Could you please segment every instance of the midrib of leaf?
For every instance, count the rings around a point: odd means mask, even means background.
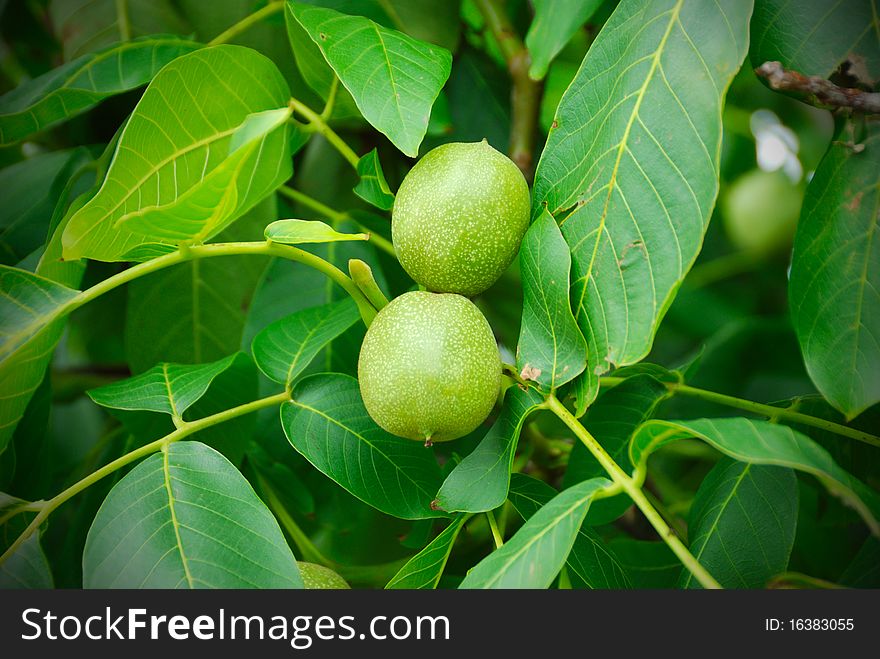
[[[558,360],[558,341],[556,331],[551,331],[550,334],[552,339],[553,351],[551,378],[550,388],[552,392],[555,388],[556,376]],[[555,313],[551,313],[550,305],[546,296],[546,290],[544,286],[538,286],[540,292],[543,307],[546,313],[546,318],[555,317]],[[540,270],[540,266],[537,262],[537,259],[532,258],[536,270]]]
[[[194,581],[189,568],[188,561],[183,546],[180,533],[180,526],[176,515],[175,506],[175,501],[171,485],[171,479],[169,465],[169,458],[170,446],[166,445],[163,449],[163,472],[164,482],[168,498],[171,521],[174,531],[178,549],[180,555],[185,577],[188,585],[191,589],[194,588]]]
[[[88,62],[77,68],[53,90],[21,110],[15,110],[7,114],[12,115],[25,112],[31,116],[37,126],[39,125],[34,112],[33,107],[61,95],[64,91],[71,90],[101,94],[96,88],[96,84],[93,75],[94,68],[106,59],[117,56],[121,65],[121,53],[143,46],[145,42],[141,41],[136,43],[128,43],[122,44],[112,50],[96,54]],[[92,88],[73,88],[68,86],[85,74],[88,74]],[[66,112],[68,111],[62,95],[58,100]],[[156,44],[162,40],[155,39],[152,45],[154,62]],[[122,73],[120,69],[119,74],[122,82]]]
[[[330,342],[325,348],[325,367],[328,372],[332,372],[333,350],[333,342]],[[333,301],[334,282],[328,277],[324,281],[325,291],[325,303],[329,303]],[[332,264],[336,264],[336,256],[337,244],[331,241],[327,246],[328,261]],[[334,230],[338,230],[338,223],[331,220],[331,226]]]
[[[584,309],[584,299],[589,288],[588,283],[592,275],[593,269],[604,232],[610,203],[616,184],[617,175],[622,157],[627,148],[629,136],[633,125],[638,116],[640,108],[648,87],[654,76],[669,37],[675,24],[678,19],[684,0],[679,0],[670,12],[670,18],[663,35],[653,56],[649,70],[641,87],[637,93],[637,97],[618,147],[615,161],[609,181],[608,188],[599,223],[590,260],[584,278],[585,282],[576,306],[580,313]],[[572,213],[560,222],[560,226],[574,214]]]
[[[394,78],[393,70],[385,42],[377,25],[371,21],[370,24],[375,31],[379,40],[388,70],[389,79],[391,86],[394,91],[393,97],[395,109],[397,110],[398,117],[402,125],[404,125],[404,121],[400,105],[400,97],[397,89],[397,85]]]
[[[832,492],[841,498],[859,514],[874,535],[880,536],[880,525],[870,506],[865,503],[849,482],[841,482],[831,475],[827,469],[814,466],[808,462],[800,463],[794,463],[786,459],[771,458],[761,458],[760,464],[792,468],[812,474]],[[735,459],[744,462],[752,462],[751,456],[744,452],[735,450],[722,442],[717,442],[711,437],[704,433],[695,431],[686,426],[671,425],[670,430],[682,430],[720,450],[720,445],[725,447],[722,452]],[[751,420],[745,419],[749,428],[759,443],[768,446],[766,439],[760,433]],[[860,482],[837,465],[841,472],[847,476],[851,481]],[[718,433],[717,428],[710,418],[705,420]],[[795,432],[786,426],[779,426],[784,428],[790,434],[794,436]],[[648,445],[653,449],[659,442],[652,440]],[[639,460],[646,460],[648,455],[643,451]],[[846,491],[841,491],[840,484]],[[672,436],[678,433],[670,432]],[[653,423],[666,423],[658,421]],[[832,466],[837,463],[832,461]]]
[[[504,565],[499,567],[492,579],[486,582],[489,587],[499,581],[511,564],[539,540],[552,530],[556,528],[563,519],[573,513],[577,508],[581,506],[595,495],[595,490],[593,490],[576,501],[543,528],[540,532],[536,534],[516,552],[511,555]]]
[[[737,477],[733,485],[729,494],[717,508],[717,512],[708,531],[702,535],[703,543],[699,550],[695,556],[696,560],[699,562],[711,536],[717,531],[718,525],[727,507],[736,495],[738,489],[740,484],[748,473],[751,467],[751,463],[746,463],[744,469]],[[693,579],[693,574],[689,571],[683,588],[688,588]]]
[[[291,403],[303,409],[316,414],[340,428],[356,437],[365,444],[388,461],[394,468],[398,475],[398,478],[402,477],[427,496],[433,498],[433,495],[426,490],[416,481],[411,478],[404,469],[403,469],[385,453],[379,449],[371,442],[366,437],[326,414],[322,411],[312,407],[294,399],[291,399]]]
[[[285,382],[289,385],[291,381],[291,375],[295,369],[304,349],[308,342],[314,335],[324,324],[326,319],[322,319],[311,328],[301,342],[297,350],[292,359],[286,375]]]
[[[162,369],[164,378],[169,401],[172,411],[172,416],[175,418],[179,418],[179,414],[177,408],[174,398],[168,372],[168,364],[163,362]]]
[[[115,8],[117,17],[116,24],[117,24],[121,41],[126,42],[131,38],[131,27],[129,19],[128,6],[128,0],[115,0]]]

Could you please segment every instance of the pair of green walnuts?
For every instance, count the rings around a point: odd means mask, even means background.
[[[402,181],[392,212],[392,240],[399,260],[406,272],[426,290],[401,294],[380,311],[368,329],[360,351],[358,370],[361,395],[368,413],[377,424],[394,435],[430,443],[455,439],[472,432],[490,413],[498,397],[501,381],[501,362],[497,344],[486,318],[468,298],[484,291],[498,279],[514,259],[530,221],[530,195],[528,185],[515,163],[483,141],[479,143],[451,143],[436,148],[424,155]]]

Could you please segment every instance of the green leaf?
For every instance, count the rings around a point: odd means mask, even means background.
[[[293,389],[291,402],[281,407],[282,425],[291,445],[319,470],[353,495],[382,512],[405,519],[418,519],[441,516],[445,514],[432,509],[431,503],[441,483],[441,472],[432,452],[420,443],[390,435],[375,424],[364,408],[357,381],[351,377],[339,374],[320,374],[301,379]]]
[[[327,9],[293,3],[289,5],[294,17],[318,47],[354,100],[366,120],[386,136],[406,155],[416,158],[419,146],[426,132],[432,106],[451,71],[451,54],[447,50],[412,38],[399,32],[385,28],[363,17],[346,15]]]
[[[533,0],[535,16],[529,28],[525,41],[531,60],[529,76],[537,81],[546,75],[548,66],[574,34],[602,4],[604,0]]]
[[[402,567],[386,585],[385,589],[435,589],[440,580],[456,539],[469,515],[458,515],[452,521],[440,534]]]
[[[253,340],[252,350],[257,365],[266,376],[289,387],[325,346],[355,324],[360,318],[356,304],[349,298],[331,304],[304,309],[271,324],[261,331]]]
[[[53,577],[49,564],[40,544],[41,533],[37,531],[26,540],[4,563],[0,564],[0,589],[46,589],[53,588]],[[0,492],[0,519],[4,520],[0,525],[0,551],[6,551],[34,518],[34,513],[14,512],[28,501]]]
[[[139,375],[86,392],[97,405],[116,409],[153,411],[181,417],[185,411],[203,396],[217,376],[228,369],[241,353],[211,363],[202,365],[162,363]]]
[[[507,497],[514,454],[522,425],[530,413],[543,403],[543,397],[531,387],[524,391],[518,387],[510,387],[506,392],[501,414],[476,448],[459,463],[448,475],[437,493],[435,505],[446,512],[480,512],[492,510],[501,505]]]
[[[105,99],[139,87],[149,82],[165,64],[184,54],[200,48],[200,44],[173,36],[157,35],[117,44],[95,53],[88,54],[26,82],[0,98],[0,147],[10,145],[86,111]]]
[[[83,556],[83,587],[88,588],[303,588],[302,581],[293,556],[275,519],[240,473],[220,454],[199,442],[188,441],[171,444],[166,450],[143,461],[116,484],[105,499],[90,528]]]
[[[33,273],[8,266],[0,266],[0,360],[6,360],[30,341],[68,308],[79,292]]]
[[[569,249],[553,217],[545,209],[527,231],[521,247],[520,260],[523,289],[523,314],[519,340],[517,346],[517,369],[528,374],[528,379],[534,380],[542,387],[550,391],[575,378],[583,371],[587,363],[587,351],[586,344],[571,310],[569,294],[569,279],[571,262]]]
[[[223,358],[242,348],[241,341],[248,306],[255,287],[270,259],[248,255],[235,256],[191,261],[165,269],[134,281],[128,287],[125,332],[126,359],[134,372],[141,372],[161,362],[184,363],[203,363]],[[267,221],[278,216],[275,197],[270,195],[216,238],[225,241],[259,240]]]
[[[182,194],[175,193],[168,201],[125,214],[114,222],[114,228],[142,234],[152,241],[165,242],[169,244],[193,243],[200,244],[226,226],[240,214],[239,205],[246,207],[254,202],[240,199],[237,182],[251,166],[251,158],[264,149],[269,135],[286,124],[292,112],[288,107],[248,115],[242,124],[232,133],[227,156],[208,174]],[[245,189],[253,185],[253,174]]]
[[[622,0],[595,40],[575,78],[563,96],[538,165],[533,196],[533,215],[538,216],[544,204],[558,220],[573,257],[573,309],[588,344],[588,368],[577,381],[580,412],[597,394],[597,377],[614,367],[638,362],[649,352],[658,326],[684,277],[699,253],[717,194],[722,127],[721,116],[725,91],[743,60],[747,44],[751,2],[685,2],[681,0]]]
[[[324,58],[319,47],[312,40],[293,15],[293,2],[288,2],[285,8],[285,20],[287,35],[297,68],[308,86],[318,94],[323,101],[327,102],[336,86],[335,97],[330,118],[336,120],[360,119],[361,115],[355,102],[346,88],[338,84],[338,80],[336,74]]]
[[[145,243],[173,243],[211,238],[291,176],[290,148],[285,120],[289,95],[286,82],[272,62],[252,49],[223,45],[199,50],[180,57],[164,67],[149,85],[124,128],[106,178],[98,194],[70,219],[63,238],[65,259],[88,258],[111,261],[120,259],[134,248]]]
[[[836,463],[825,449],[808,437],[785,426],[765,421],[738,418],[702,419],[682,421],[653,420],[643,424],[632,438],[630,448],[630,458],[635,465],[645,462],[651,453],[668,443],[681,439],[694,437],[705,442],[726,455],[738,460],[758,465],[773,465],[791,468],[812,474],[833,494],[855,509],[875,535],[880,535],[880,495],[853,477]]]
[[[609,480],[598,478],[577,485],[557,495],[541,508],[502,546],[473,567],[459,586],[464,589],[510,588],[545,589],[549,587],[565,563],[578,534],[591,502],[598,492],[611,484]]]
[[[391,191],[385,178],[378,155],[378,150],[375,148],[367,154],[361,157],[358,163],[357,170],[360,180],[354,190],[359,197],[381,210],[391,210],[395,197]]]
[[[632,587],[626,572],[613,552],[596,532],[584,524],[579,530],[566,563],[573,586],[577,588],[602,589],[614,588],[619,589]],[[559,493],[554,488],[540,480],[521,474],[512,474],[509,499],[516,510],[525,521],[530,518]]]
[[[0,170],[0,189],[17,191],[17,194],[9,194],[0,208],[0,265],[16,265],[46,242],[54,209],[72,175],[91,159],[86,148],[76,149],[39,154]]]
[[[863,142],[864,150],[858,151],[845,143],[850,137],[845,129],[831,145],[807,188],[794,246],[789,287],[791,314],[808,372],[819,391],[850,420],[880,400],[880,291],[880,131],[874,128]]]
[[[351,234],[338,232],[324,222],[313,220],[285,219],[276,221],[267,226],[265,230],[266,239],[277,243],[288,244],[323,243],[341,241],[368,240],[370,235],[363,233]]]
[[[859,588],[880,588],[880,540],[870,535],[864,542],[859,551],[838,580],[842,585]]]
[[[63,319],[58,319],[32,334],[28,341],[19,347],[15,352],[0,359],[0,454],[5,449],[34,392],[43,380],[46,369],[52,357],[53,351],[63,332],[65,323]],[[61,261],[61,232],[74,211],[85,203],[97,190],[96,186],[76,197],[68,210],[67,206],[68,198],[80,191],[79,179],[70,178],[61,192],[49,225],[55,227],[36,269],[37,274],[68,287],[79,287],[84,271],[84,263]]]
[[[0,567],[0,589],[50,589],[54,587],[52,573],[47,559],[40,545],[40,533],[33,533]]]
[[[676,587],[677,580],[683,569],[680,561],[664,542],[655,542],[635,540],[628,538],[619,538],[609,542],[609,547],[613,550],[632,581],[634,586],[639,589],[671,589]]]
[[[125,16],[118,12],[122,5],[116,0],[49,0],[49,18],[57,36],[63,45],[64,59],[68,61],[127,38],[126,34],[136,37],[161,34],[187,33],[187,29],[169,0],[125,0]]]
[[[779,467],[759,465],[723,458],[707,475],[697,491],[689,516],[688,532],[690,549],[696,559],[726,588],[763,588],[773,576],[786,570],[794,541],[798,512],[798,484],[793,470]],[[689,571],[683,571],[679,586],[686,588],[700,588]]]
[[[756,3],[751,22],[750,60],[755,68],[768,61],[780,61],[784,67],[806,75],[817,75],[827,79],[846,61],[851,62],[848,72],[870,86],[874,85],[880,77],[880,41],[877,36],[880,25],[876,3],[871,0],[848,0],[834,3],[813,1],[793,3],[788,0],[761,0]]]

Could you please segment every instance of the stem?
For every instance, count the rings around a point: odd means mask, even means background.
[[[102,295],[130,281],[162,269],[191,260],[234,255],[260,255],[275,256],[292,260],[317,269],[345,290],[356,302],[365,324],[369,325],[376,312],[365,296],[349,277],[334,265],[315,255],[295,247],[266,241],[268,242],[236,242],[191,246],[134,266],[103,281],[80,293],[56,311],[56,317],[60,317],[69,313]]]
[[[772,578],[767,584],[767,589],[785,589],[789,588],[794,589],[806,588],[811,589],[841,589],[846,587],[823,579],[796,572],[785,572]]]
[[[329,120],[333,110],[337,96],[339,84],[339,80],[338,76],[334,75],[325,105],[325,106],[320,116],[325,122]]]
[[[267,481],[257,474],[260,488],[266,496],[266,502],[281,524],[291,537],[302,555],[302,559],[306,561],[320,564],[330,568],[335,568],[335,563],[324,556],[312,542],[308,536],[298,525]]]
[[[281,525],[290,535],[301,554],[303,560],[323,565],[337,572],[347,581],[352,584],[362,584],[370,586],[383,585],[405,564],[408,559],[400,559],[382,564],[362,566],[340,564],[323,555],[292,517],[269,484],[262,477],[258,476],[260,486],[266,496],[266,503],[278,519]]]
[[[642,490],[651,504],[658,512],[667,524],[680,536],[686,533],[686,528],[682,520],[678,520],[670,511],[668,511],[662,501],[646,488]]]
[[[368,234],[370,242],[396,259],[396,252],[392,243],[380,235],[372,231],[347,213],[338,211],[304,193],[289,186],[283,185],[276,191],[293,201],[309,208],[333,221],[341,222],[347,220],[355,223],[360,231]]]
[[[337,134],[332,130],[323,117],[314,111],[296,98],[290,98],[289,103],[292,108],[308,120],[310,126],[326,138],[349,163],[357,172],[359,158],[352,148]]]
[[[256,23],[273,14],[283,10],[284,4],[283,0],[273,0],[263,8],[247,16],[208,42],[207,46],[212,46],[227,43]]]
[[[511,130],[509,150],[510,156],[529,181],[532,177],[532,169],[542,84],[529,77],[530,57],[527,49],[513,27],[505,11],[502,0],[474,0],[497,41],[500,49],[507,63],[512,82],[511,103]]]
[[[500,549],[504,544],[503,538],[501,534],[495,517],[493,511],[487,511],[486,515],[496,548],[496,549]]]
[[[599,443],[552,393],[546,400],[548,408],[562,421],[566,424],[591,453],[610,476],[613,482],[626,492],[664,541],[676,555],[684,566],[691,572],[704,588],[711,589],[722,587],[697,560],[651,504],[635,480],[626,475],[623,471]]]
[[[283,185],[276,191],[291,200],[304,206],[312,210],[329,219],[336,221],[342,221],[350,218],[347,214],[333,209],[316,199],[287,185]]]
[[[37,515],[0,558],[0,566],[38,529],[54,510],[77,494],[121,468],[139,459],[158,451],[171,444],[197,432],[237,417],[290,400],[290,394],[287,391],[244,404],[192,422],[184,422],[170,434],[136,449],[114,460],[78,481],[48,501],[43,502]]]
[[[116,0],[115,2],[117,17],[117,21],[120,37],[120,41],[126,42],[131,39],[131,28],[128,11],[128,0]]]
[[[880,437],[848,426],[798,412],[792,409],[773,406],[735,397],[674,382],[667,382],[663,383],[672,393],[685,395],[750,412],[773,419],[780,419],[815,427],[838,435],[847,437],[880,448]],[[622,382],[624,378],[610,377],[604,377],[600,379],[601,386],[613,386]]]

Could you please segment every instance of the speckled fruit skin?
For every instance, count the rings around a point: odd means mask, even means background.
[[[338,574],[332,570],[324,566],[308,562],[298,561],[297,564],[306,589],[350,589],[349,584]]]
[[[488,322],[473,303],[459,295],[417,291],[403,294],[381,310],[368,329],[360,351],[358,371],[361,394],[368,413],[377,424],[392,434],[416,440],[435,442],[452,440],[471,432],[488,416],[498,396],[501,379],[501,362],[496,342]]]
[[[471,297],[485,290],[497,280],[516,256],[530,218],[530,198],[528,186],[521,172],[511,160],[484,141],[476,143],[452,143],[440,146],[425,154],[406,176],[398,191],[392,213],[392,239],[400,263],[414,280],[431,291],[456,293]]]

